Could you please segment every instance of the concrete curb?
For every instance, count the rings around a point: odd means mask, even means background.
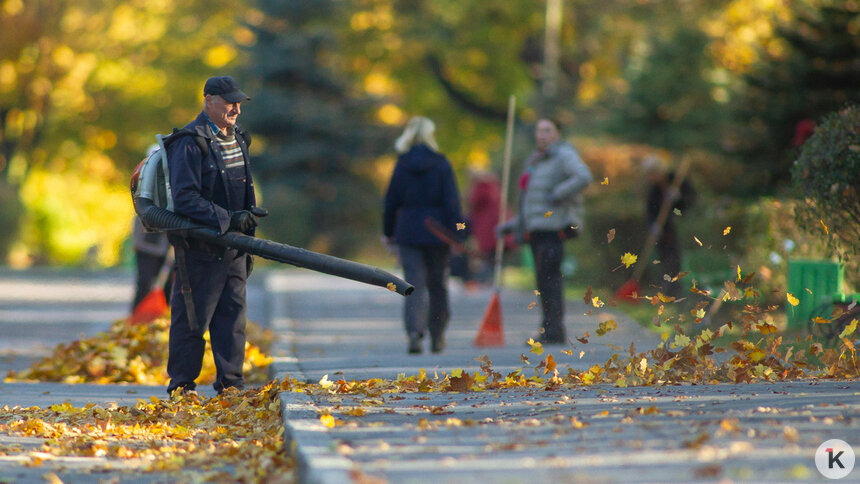
[[[334,442],[324,425],[320,422],[318,408],[311,397],[303,393],[289,392],[282,392],[278,395],[280,402],[285,447],[296,459],[296,475],[298,482],[306,484],[339,484],[352,482],[350,471],[353,466],[352,462],[334,452]],[[299,365],[298,360],[292,353],[288,356],[275,357],[270,369],[270,377],[274,379],[294,378],[300,381],[306,380],[306,376]],[[264,285],[267,324],[271,329],[273,325],[272,317],[277,312],[273,306],[280,303],[269,298],[272,294],[268,281]]]

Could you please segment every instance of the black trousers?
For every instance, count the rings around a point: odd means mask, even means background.
[[[563,240],[557,231],[534,231],[529,234],[529,243],[532,251],[535,267],[537,287],[540,294],[542,313],[541,326],[543,330],[543,340],[548,341],[562,342],[566,340],[566,332],[564,324],[564,301],[561,265],[564,254]]]
[[[137,271],[135,295],[132,304],[132,311],[136,308],[141,301],[146,297],[153,288],[153,285],[166,259],[166,255],[157,256],[143,252],[137,251],[135,255]],[[172,277],[168,277],[163,286],[164,293],[169,305],[172,288]]]
[[[177,267],[177,279],[174,285],[167,369],[170,380],[168,394],[180,386],[193,391],[196,386],[195,380],[200,375],[205,348],[204,334],[208,328],[216,372],[216,379],[212,387],[219,393],[229,387],[244,389],[243,369],[245,345],[247,260],[250,256],[232,249],[225,251],[223,257],[200,251],[184,248],[187,273],[199,327],[192,328],[189,320],[184,297],[181,291],[181,278]]]
[[[449,246],[420,246],[398,245],[399,257],[404,270],[404,279],[415,287],[414,292],[404,300],[404,326],[409,337],[423,337],[428,330],[433,339],[443,336],[450,317],[450,311],[447,287],[447,274],[450,251]]]

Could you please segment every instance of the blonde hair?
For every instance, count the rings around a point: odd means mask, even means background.
[[[398,153],[405,153],[414,146],[420,144],[425,144],[435,151],[438,151],[438,146],[434,138],[435,124],[430,119],[420,116],[415,116],[409,120],[403,132],[395,142],[394,146]]]

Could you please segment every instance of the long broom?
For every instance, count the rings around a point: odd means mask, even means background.
[[[503,318],[500,300],[501,280],[501,268],[504,245],[504,238],[498,238],[496,244],[494,266],[494,293],[485,311],[479,331],[473,343],[476,347],[499,346],[504,346]],[[505,222],[507,218],[506,212],[511,158],[515,104],[515,96],[510,96],[508,108],[502,184],[502,195],[500,200],[499,225]]]
[[[641,252],[641,262],[635,267],[633,276],[618,289],[615,294],[615,299],[637,302],[641,292],[641,288],[639,282],[645,271],[653,249],[668,217],[669,212],[672,206],[677,199],[671,196],[665,196],[662,202],[658,216],[655,222],[656,230],[649,230],[648,236]],[[674,178],[667,195],[680,193],[680,188],[686,176],[690,163],[690,158],[685,158]]]

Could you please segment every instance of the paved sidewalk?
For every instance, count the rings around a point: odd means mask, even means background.
[[[289,392],[281,394],[287,438],[295,445],[301,482],[342,483],[370,477],[390,482],[440,483],[627,482],[681,482],[726,480],[748,482],[823,481],[815,466],[813,454],[822,441],[839,437],[859,450],[857,434],[860,429],[860,389],[857,382],[828,382],[628,388],[601,385],[563,391],[509,390],[468,393],[419,393],[370,397],[363,395],[312,396]],[[302,271],[273,273],[267,281],[270,320],[277,334],[275,374],[316,382],[325,375],[330,379],[396,378],[398,374],[416,374],[422,367],[430,374],[461,368],[471,372],[479,368],[474,358],[486,353],[501,374],[524,366],[520,355],[528,355],[533,365],[541,361],[522,342],[534,333],[539,309],[529,309],[534,295],[503,290],[502,299],[507,347],[484,349],[471,346],[491,293],[452,291],[452,319],[448,335],[448,349],[442,354],[406,355],[406,339],[400,321],[402,298],[385,290]],[[610,311],[588,318],[582,300],[567,303],[566,326],[571,337],[591,332],[591,343],[575,347],[573,356],[561,355],[559,347],[549,347],[561,367],[567,363],[580,370],[604,361],[615,351],[608,344],[626,348],[634,341],[641,351],[654,346],[658,337]],[[601,339],[594,335],[599,320],[614,318],[620,328]],[[320,421],[321,412],[329,413],[345,424],[327,429]],[[347,413],[357,407],[368,413],[359,417]],[[860,475],[856,470],[846,480],[858,482]]]
[[[52,352],[56,345],[88,337],[107,330],[113,321],[127,316],[133,292],[133,276],[128,270],[93,271],[50,269],[46,268],[21,271],[0,268],[0,386],[0,407],[48,407],[66,402],[78,407],[91,403],[106,407],[115,406],[132,406],[140,399],[148,402],[152,396],[166,398],[165,386],[41,383],[10,383],[2,381],[10,370],[20,371]],[[52,457],[41,466],[30,467],[31,455],[0,456],[0,483],[40,484],[47,482],[46,475],[52,471],[66,484],[105,482],[132,484],[175,481],[175,474],[138,473],[122,459],[102,457]],[[249,319],[266,325],[266,317],[262,277],[248,281]],[[37,438],[0,435],[0,446],[20,445],[23,449],[37,451],[45,440]],[[93,474],[92,469],[107,466],[114,470]],[[202,389],[207,396],[215,393],[210,387]]]

